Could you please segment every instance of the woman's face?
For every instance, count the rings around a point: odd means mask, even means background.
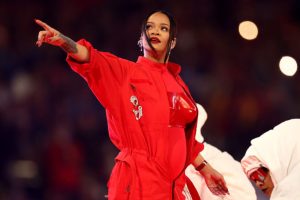
[[[255,183],[257,187],[261,190],[269,197],[271,196],[272,191],[274,187],[269,171],[267,169],[259,168],[259,169],[255,171],[250,175],[250,179]]]
[[[147,41],[145,34],[142,34],[142,43],[144,51],[144,56],[149,58],[153,58],[160,61],[162,59],[164,59],[166,54],[168,50],[168,43],[170,35],[170,23],[169,19],[165,14],[158,12],[156,12],[149,17],[147,21],[146,28],[146,33],[148,37],[151,44],[155,51],[150,47]]]

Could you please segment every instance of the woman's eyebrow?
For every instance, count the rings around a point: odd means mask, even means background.
[[[167,26],[171,26],[170,25],[165,23],[161,23],[161,25]]]
[[[166,23],[160,23],[160,25],[167,26],[169,27],[170,25]],[[156,24],[154,22],[148,21],[147,24]]]

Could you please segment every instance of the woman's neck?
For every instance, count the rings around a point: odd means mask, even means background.
[[[161,63],[166,63],[168,62],[168,58],[165,62],[165,54],[160,54],[153,52],[154,53],[145,52],[144,50],[144,57],[154,62]]]

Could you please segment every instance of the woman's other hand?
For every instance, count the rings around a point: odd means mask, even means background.
[[[222,174],[221,174],[213,168],[212,169],[211,165],[207,164],[200,172],[201,174],[204,178],[207,185],[207,186],[212,193],[219,196],[220,195],[225,195],[229,194],[228,188],[227,188],[225,180]]]

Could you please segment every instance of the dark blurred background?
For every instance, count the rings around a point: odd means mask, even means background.
[[[183,66],[182,76],[188,85],[196,101],[204,106],[208,114],[208,119],[203,129],[203,134],[208,142],[231,154],[238,160],[242,159],[251,139],[258,136],[282,121],[299,116],[300,110],[299,102],[300,96],[299,73],[292,77],[283,76],[279,71],[278,62],[283,55],[293,56],[297,61],[300,57],[300,2],[295,0],[276,1],[272,0],[242,0],[238,1],[226,0],[187,0],[183,1],[159,0],[83,0],[43,0],[0,0],[0,199],[11,200],[98,200],[103,198],[106,193],[106,184],[113,163],[113,159],[117,152],[109,140],[104,110],[94,97],[84,81],[68,67],[65,61],[65,54],[61,49],[47,45],[38,48],[35,44],[40,27],[33,22],[35,18],[41,19],[75,40],[86,38],[98,49],[111,52],[121,57],[135,61],[141,52],[136,44],[140,35],[140,24],[147,13],[155,9],[165,9],[173,13],[178,22],[179,30],[176,47],[171,56],[171,60]],[[253,20],[259,28],[258,39],[250,41],[242,39],[238,33],[238,24],[244,20]]]

